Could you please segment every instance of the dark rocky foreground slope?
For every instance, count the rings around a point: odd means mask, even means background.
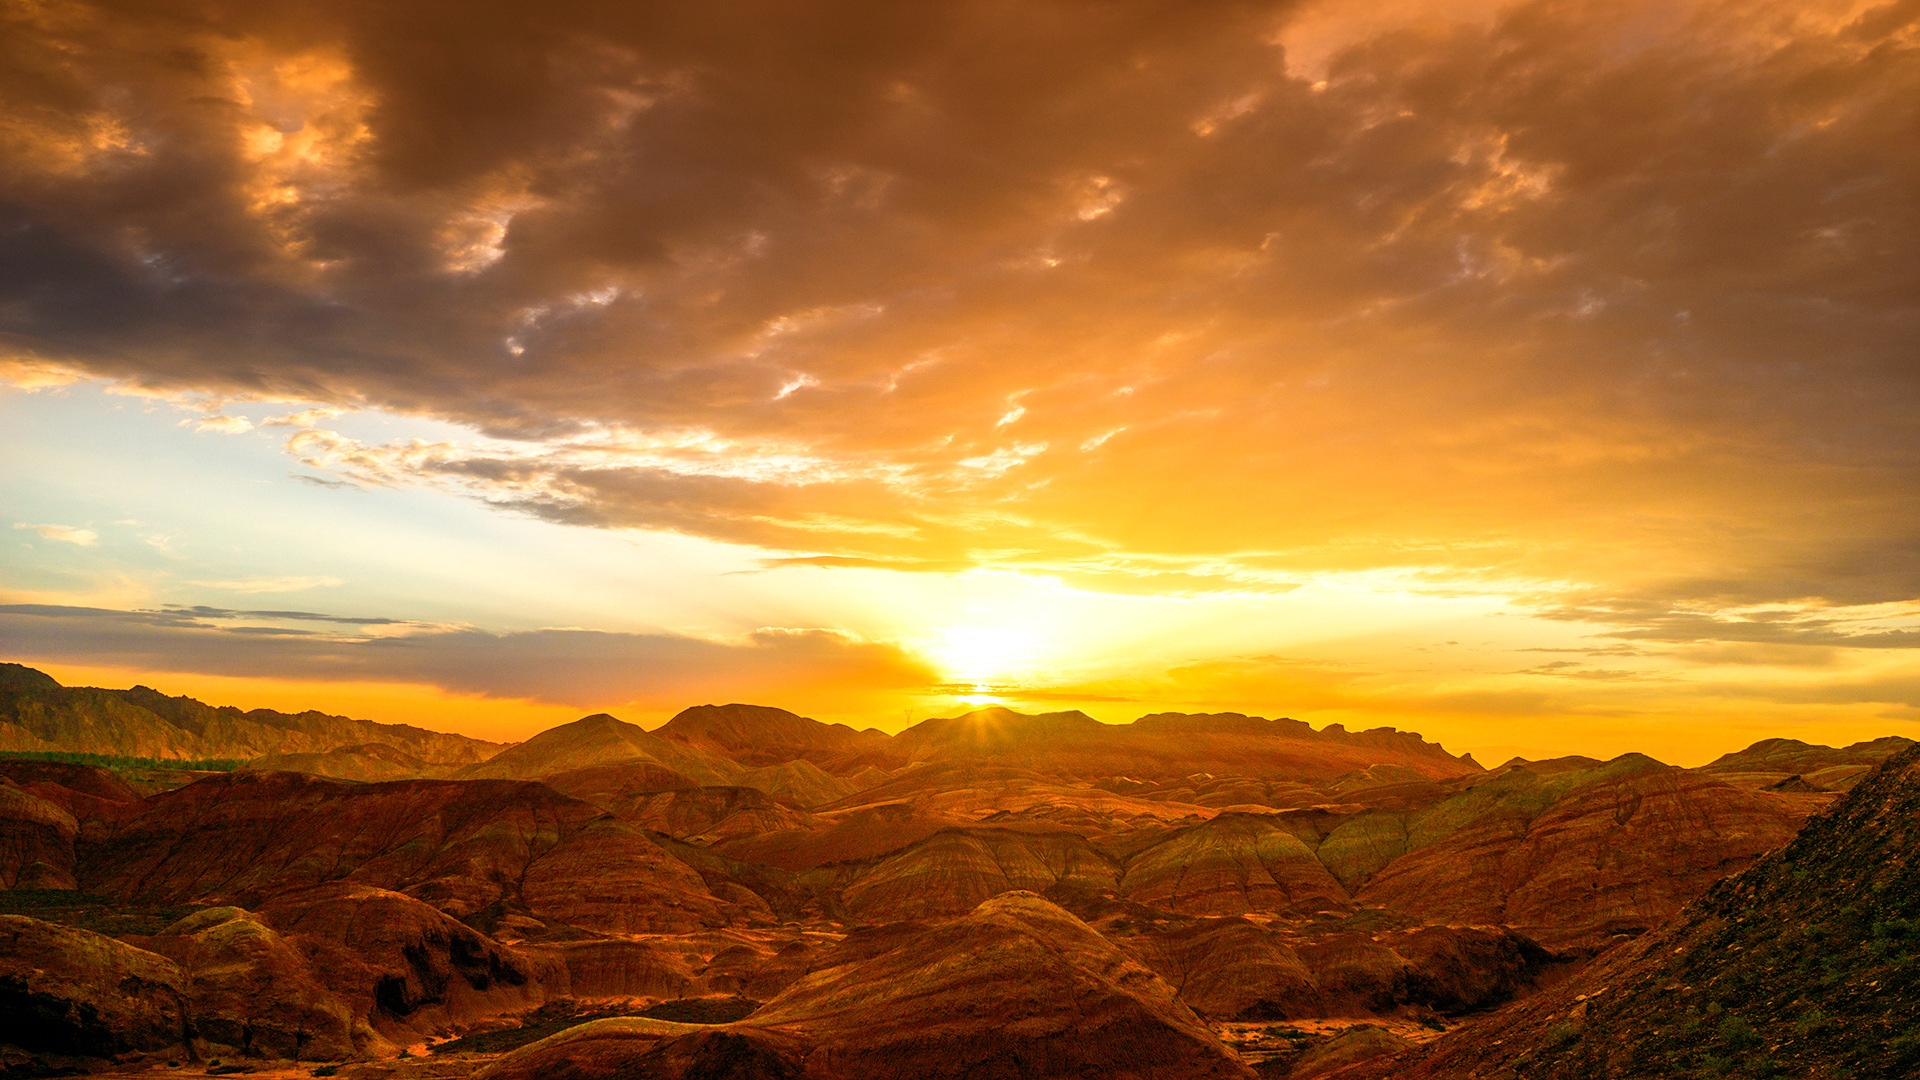
[[[1890,758],[1830,810],[1812,819],[1789,845],[1706,892],[1667,928],[1613,952],[1563,985],[1447,1035],[1422,1054],[1371,1064],[1354,1075],[1412,1080],[1473,1077],[1539,1080],[1724,1077],[1903,1077],[1920,1075],[1920,747]]]

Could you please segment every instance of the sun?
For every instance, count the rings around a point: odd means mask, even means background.
[[[1039,634],[1029,630],[977,625],[964,625],[938,629],[926,652],[939,670],[953,683],[971,686],[974,693],[965,700],[981,697],[983,702],[994,688],[1016,680],[1031,668],[1038,654],[1045,652],[1046,644]]]

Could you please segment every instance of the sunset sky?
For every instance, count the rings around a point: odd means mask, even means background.
[[[745,700],[886,730],[986,701],[1125,721],[1150,711],[1225,711],[1414,730],[1482,760],[1635,750],[1690,765],[1771,735],[1831,743],[1920,731],[1920,2],[1298,3],[1114,0],[914,3],[0,1],[0,654],[80,684],[147,684],[239,706],[311,707],[510,740],[599,709],[651,725],[689,704]]]

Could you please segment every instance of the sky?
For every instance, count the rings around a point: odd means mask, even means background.
[[[1419,732],[1481,760],[1637,751],[1691,765],[1770,736],[1830,743],[1920,730],[1920,2],[1218,2],[441,3],[0,0],[0,654],[85,685],[148,685],[245,707],[316,708],[506,740],[600,709],[652,726],[689,704],[746,700],[883,730],[989,703],[1129,720],[1152,711],[1232,711]]]

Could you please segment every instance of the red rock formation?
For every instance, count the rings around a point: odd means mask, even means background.
[[[1479,767],[1411,734],[1385,729],[1350,734],[1337,724],[1318,732],[1299,722],[1226,714],[1206,715],[1156,714],[1125,725],[1105,725],[1079,712],[1030,715],[994,707],[957,717],[926,720],[894,737],[914,761],[982,760],[1086,778],[1127,777],[1161,781],[1204,773],[1293,780],[1325,780],[1380,764],[1401,765],[1420,777],[1444,778],[1479,773]]]
[[[1776,787],[1789,778],[1798,777],[1809,788],[1828,791],[1844,791],[1885,759],[1914,745],[1912,740],[1899,737],[1886,737],[1841,748],[1818,746],[1791,739],[1766,739],[1738,752],[1724,755],[1698,770],[1739,786],[1753,788]]]
[[[998,829],[945,830],[904,850],[855,878],[842,892],[850,916],[866,923],[947,917],[966,914],[991,897],[1014,891],[1047,892],[1051,890],[1094,895],[1112,895],[1118,883],[1119,867],[1079,836],[1071,833],[1035,833]]]
[[[744,772],[743,767],[721,755],[657,737],[638,726],[601,713],[543,731],[537,735],[461,772],[463,778],[532,779],[599,766],[635,763],[652,765],[700,784],[730,784]]]
[[[594,801],[624,819],[642,827],[677,837],[696,837],[711,841],[732,836],[757,835],[778,830],[809,828],[812,823],[808,815],[779,803],[759,788],[735,786],[713,786],[630,793]],[[572,773],[548,781],[559,788]]]
[[[846,775],[868,767],[892,769],[905,763],[905,757],[886,735],[873,729],[859,731],[842,724],[825,724],[781,709],[741,704],[695,706],[682,711],[653,733],[662,738],[707,750],[749,766],[770,766],[805,759],[831,774]]]
[[[380,1034],[400,1046],[483,1018],[530,1010],[566,988],[565,970],[550,961],[523,956],[437,910],[406,895],[359,884],[338,882],[276,896],[259,912],[263,920],[301,949],[321,984],[349,1004],[354,1016],[365,1018]]]
[[[15,785],[11,780],[0,778],[0,889],[71,889],[75,887],[75,840],[79,832],[78,822],[66,810]]]
[[[0,915],[0,1043],[42,1052],[101,1057],[133,1050],[160,1050],[183,1047],[190,1032],[186,976],[176,964],[163,956],[93,933],[20,916]]]
[[[1031,893],[1009,893],[987,901],[968,916],[907,939],[895,948],[872,958],[818,971],[790,987],[746,1022],[746,1026],[805,1039],[807,1072],[844,1078],[1008,1074],[1038,1077],[1077,1077],[1093,1072],[1112,1078],[1244,1077],[1250,1073],[1188,1010],[1161,979],[1129,959],[1081,921]]]
[[[1534,997],[1459,1028],[1429,1045],[1362,1071],[1377,1080],[1446,1080],[1471,1076],[1497,1080],[1685,1080],[1725,1076],[1912,1077],[1920,1067],[1920,1041],[1911,1033],[1920,1005],[1914,926],[1920,923],[1920,836],[1920,750],[1907,750],[1887,760],[1785,847],[1695,899],[1669,926],[1615,949],[1572,978]]]
[[[962,919],[906,937],[884,952],[822,969],[789,987],[745,1021],[713,1029],[678,1029],[653,1021],[600,1020],[518,1051],[481,1074],[488,1080],[531,1080],[536,1077],[650,1077],[751,1076],[857,1080],[910,1077],[1019,1076],[1042,1080],[1096,1075],[1121,1080],[1251,1077],[1252,1073],[1151,972],[1130,960],[1085,924],[1031,893],[1011,893],[992,899]]]
[[[86,851],[84,887],[113,896],[157,902],[232,902],[248,907],[290,890],[341,879],[408,893],[460,918],[498,905],[546,921],[610,930],[723,924],[742,915],[710,893],[697,873],[659,849],[638,829],[607,817],[597,808],[534,783],[413,781],[354,785],[294,774],[239,773],[211,778],[149,799]]]
[[[907,803],[890,804],[816,816],[813,825],[764,834],[730,837],[714,843],[714,850],[735,859],[761,863],[781,870],[799,871],[834,863],[864,860],[898,851],[943,829],[967,823],[962,819],[947,814],[928,814]]]
[[[1119,893],[1133,902],[1194,914],[1237,914],[1261,912],[1300,914],[1347,909],[1352,905],[1344,890],[1315,856],[1311,848],[1281,824],[1277,816],[1231,813],[1178,832],[1129,859]]]
[[[1485,782],[1407,822],[1409,852],[1372,877],[1356,898],[1363,903],[1383,905],[1430,921],[1510,925],[1555,948],[1595,948],[1616,935],[1655,928],[1710,885],[1792,838],[1805,812],[1787,801],[1761,793],[1743,791],[1706,776],[1631,755],[1599,768],[1540,777],[1522,768]]]
[[[1126,948],[1176,988],[1180,1000],[1202,1015],[1220,1019],[1275,1020],[1328,1014],[1313,974],[1280,935],[1240,918],[1207,920],[1119,939]]]
[[[173,925],[149,941],[153,949],[175,961],[186,972],[196,1038],[216,1045],[208,1053],[237,1053],[243,1056],[335,1061],[371,1048],[370,1031],[346,1000],[314,970],[304,953],[259,917],[236,907],[207,908]]]

